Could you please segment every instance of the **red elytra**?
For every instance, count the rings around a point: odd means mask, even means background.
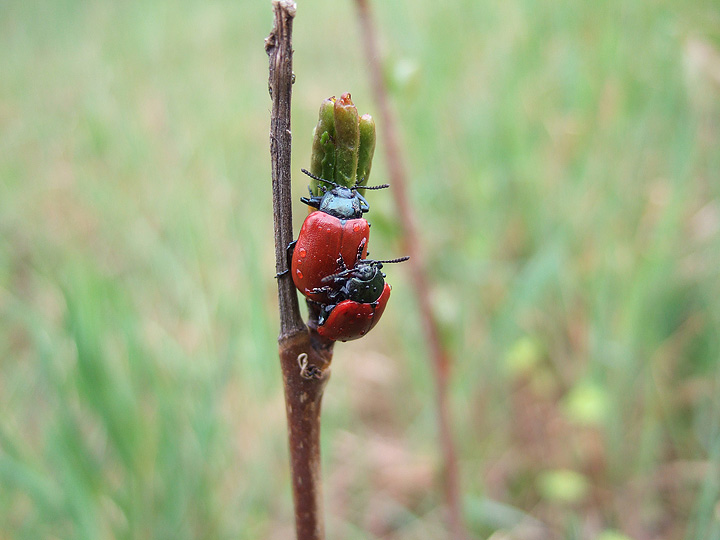
[[[369,332],[378,322],[384,311],[390,296],[391,288],[386,282],[383,291],[377,302],[369,303],[361,303],[351,300],[345,300],[336,305],[332,310],[323,324],[317,327],[318,334],[327,339],[339,341],[349,341],[361,338]]]
[[[343,269],[342,265],[338,263],[338,258],[342,257],[345,267],[353,268],[360,252],[361,259],[366,257],[369,237],[369,223],[363,218],[343,220],[321,211],[314,211],[305,219],[292,254],[291,274],[295,285],[300,292],[309,299],[321,303],[328,303],[327,293],[315,290],[323,287],[322,279]]]

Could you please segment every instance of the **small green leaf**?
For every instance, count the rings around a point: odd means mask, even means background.
[[[376,144],[376,132],[374,119],[368,113],[359,118],[359,127],[360,133],[357,172],[357,181],[359,185],[367,185],[371,170],[373,157]]]
[[[410,58],[399,58],[389,66],[389,77],[393,88],[396,92],[405,94],[414,93],[417,89],[421,81],[421,72],[420,65],[417,60]]]
[[[320,107],[318,123],[314,129],[310,166],[310,172],[324,179],[333,180],[335,176],[335,124],[334,111],[335,97],[324,99]],[[319,195],[320,193],[317,187],[318,182],[312,178],[310,184],[310,189],[314,195]]]
[[[537,340],[528,336],[524,336],[516,341],[506,354],[505,359],[505,366],[510,375],[517,376],[529,375],[539,363],[542,356],[541,347]]]
[[[611,406],[610,399],[605,389],[595,383],[589,382],[580,382],[574,386],[565,399],[563,403],[563,410],[568,419],[578,424],[585,425],[595,425],[600,424],[604,421],[608,414]]]
[[[613,530],[605,530],[598,535],[594,540],[633,540],[632,538],[620,532]]]
[[[358,163],[358,153],[360,140],[359,119],[358,113],[349,93],[345,93],[334,103],[335,127],[335,183],[348,187],[355,185]]]
[[[545,471],[538,476],[537,485],[541,495],[547,500],[562,503],[570,504],[580,502],[587,494],[589,487],[588,482],[582,474],[568,469],[559,469],[557,470]]]

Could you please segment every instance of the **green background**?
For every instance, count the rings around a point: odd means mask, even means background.
[[[451,394],[468,525],[477,539],[644,539],[720,539],[720,7],[710,0],[573,2],[568,0],[420,1],[376,2],[378,27],[412,181],[409,187],[433,284],[431,294],[454,364]],[[0,6],[0,539],[288,539],[293,533],[277,334],[268,139],[270,105],[264,42],[272,23],[270,1],[4,1]],[[387,268],[394,292],[381,324],[366,339],[337,346],[323,416],[323,460],[328,538],[436,539],[445,538],[432,380],[407,268]],[[294,150],[295,200],[305,193],[312,131],[321,99],[350,90],[360,112],[377,116],[378,145],[371,183],[387,181],[382,124],[372,99],[352,1],[300,1],[295,22]],[[388,192],[371,192],[372,254],[383,259],[399,256],[398,220]],[[296,232],[306,210],[296,203]]]

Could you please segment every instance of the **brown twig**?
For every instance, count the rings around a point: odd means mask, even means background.
[[[289,339],[281,340],[280,353],[285,393],[286,409],[289,431],[289,441],[297,540],[324,540],[324,533],[320,452],[320,429],[321,403],[324,389],[328,379],[332,350],[314,351],[311,361],[308,333],[304,331]]]
[[[281,274],[287,269],[286,248],[293,239],[291,197],[291,148],[290,111],[293,76],[292,67],[292,25],[297,6],[292,0],[273,0],[274,22],[272,30],[265,42],[266,51],[269,57],[269,87],[272,103],[270,141],[274,219],[274,232],[280,318],[279,351],[284,384],[297,538],[299,540],[324,540],[320,464],[320,416],[323,391],[329,377],[332,354],[332,343],[325,342],[303,323],[299,308],[296,290],[288,273]]]
[[[275,16],[273,29],[265,41],[265,46],[269,59],[269,90],[272,102],[270,142],[273,200],[276,272],[281,273],[286,269],[287,263],[286,248],[293,239],[292,222],[291,178],[291,129],[292,59],[292,24],[296,8],[295,1],[272,0]],[[305,326],[300,314],[296,292],[291,279],[278,279],[281,336],[304,330]]]
[[[376,34],[371,14],[369,0],[356,0],[364,48],[368,63],[373,91],[383,122],[386,142],[380,146],[385,148],[392,191],[403,230],[403,252],[411,256],[408,264],[431,357],[436,389],[436,405],[439,435],[444,463],[444,487],[449,516],[449,526],[454,540],[464,540],[469,538],[462,516],[462,503],[456,450],[452,434],[450,412],[448,402],[448,382],[450,371],[450,359],[442,343],[430,298],[423,255],[421,251],[414,215],[407,196],[407,174],[401,150],[394,112],[390,104],[381,66]]]

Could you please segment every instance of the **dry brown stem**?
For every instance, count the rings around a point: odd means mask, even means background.
[[[383,75],[376,35],[371,13],[369,0],[355,0],[358,8],[364,48],[368,63],[373,91],[383,121],[385,141],[381,146],[385,149],[392,191],[403,230],[403,252],[411,256],[408,264],[428,347],[431,353],[432,366],[436,388],[436,406],[439,435],[444,465],[444,488],[448,509],[450,529],[455,540],[465,540],[469,538],[462,516],[462,505],[457,456],[451,428],[451,418],[448,400],[448,382],[450,371],[450,358],[442,343],[430,298],[423,255],[417,233],[416,221],[407,194],[407,171],[402,154],[394,111],[391,106]]]

